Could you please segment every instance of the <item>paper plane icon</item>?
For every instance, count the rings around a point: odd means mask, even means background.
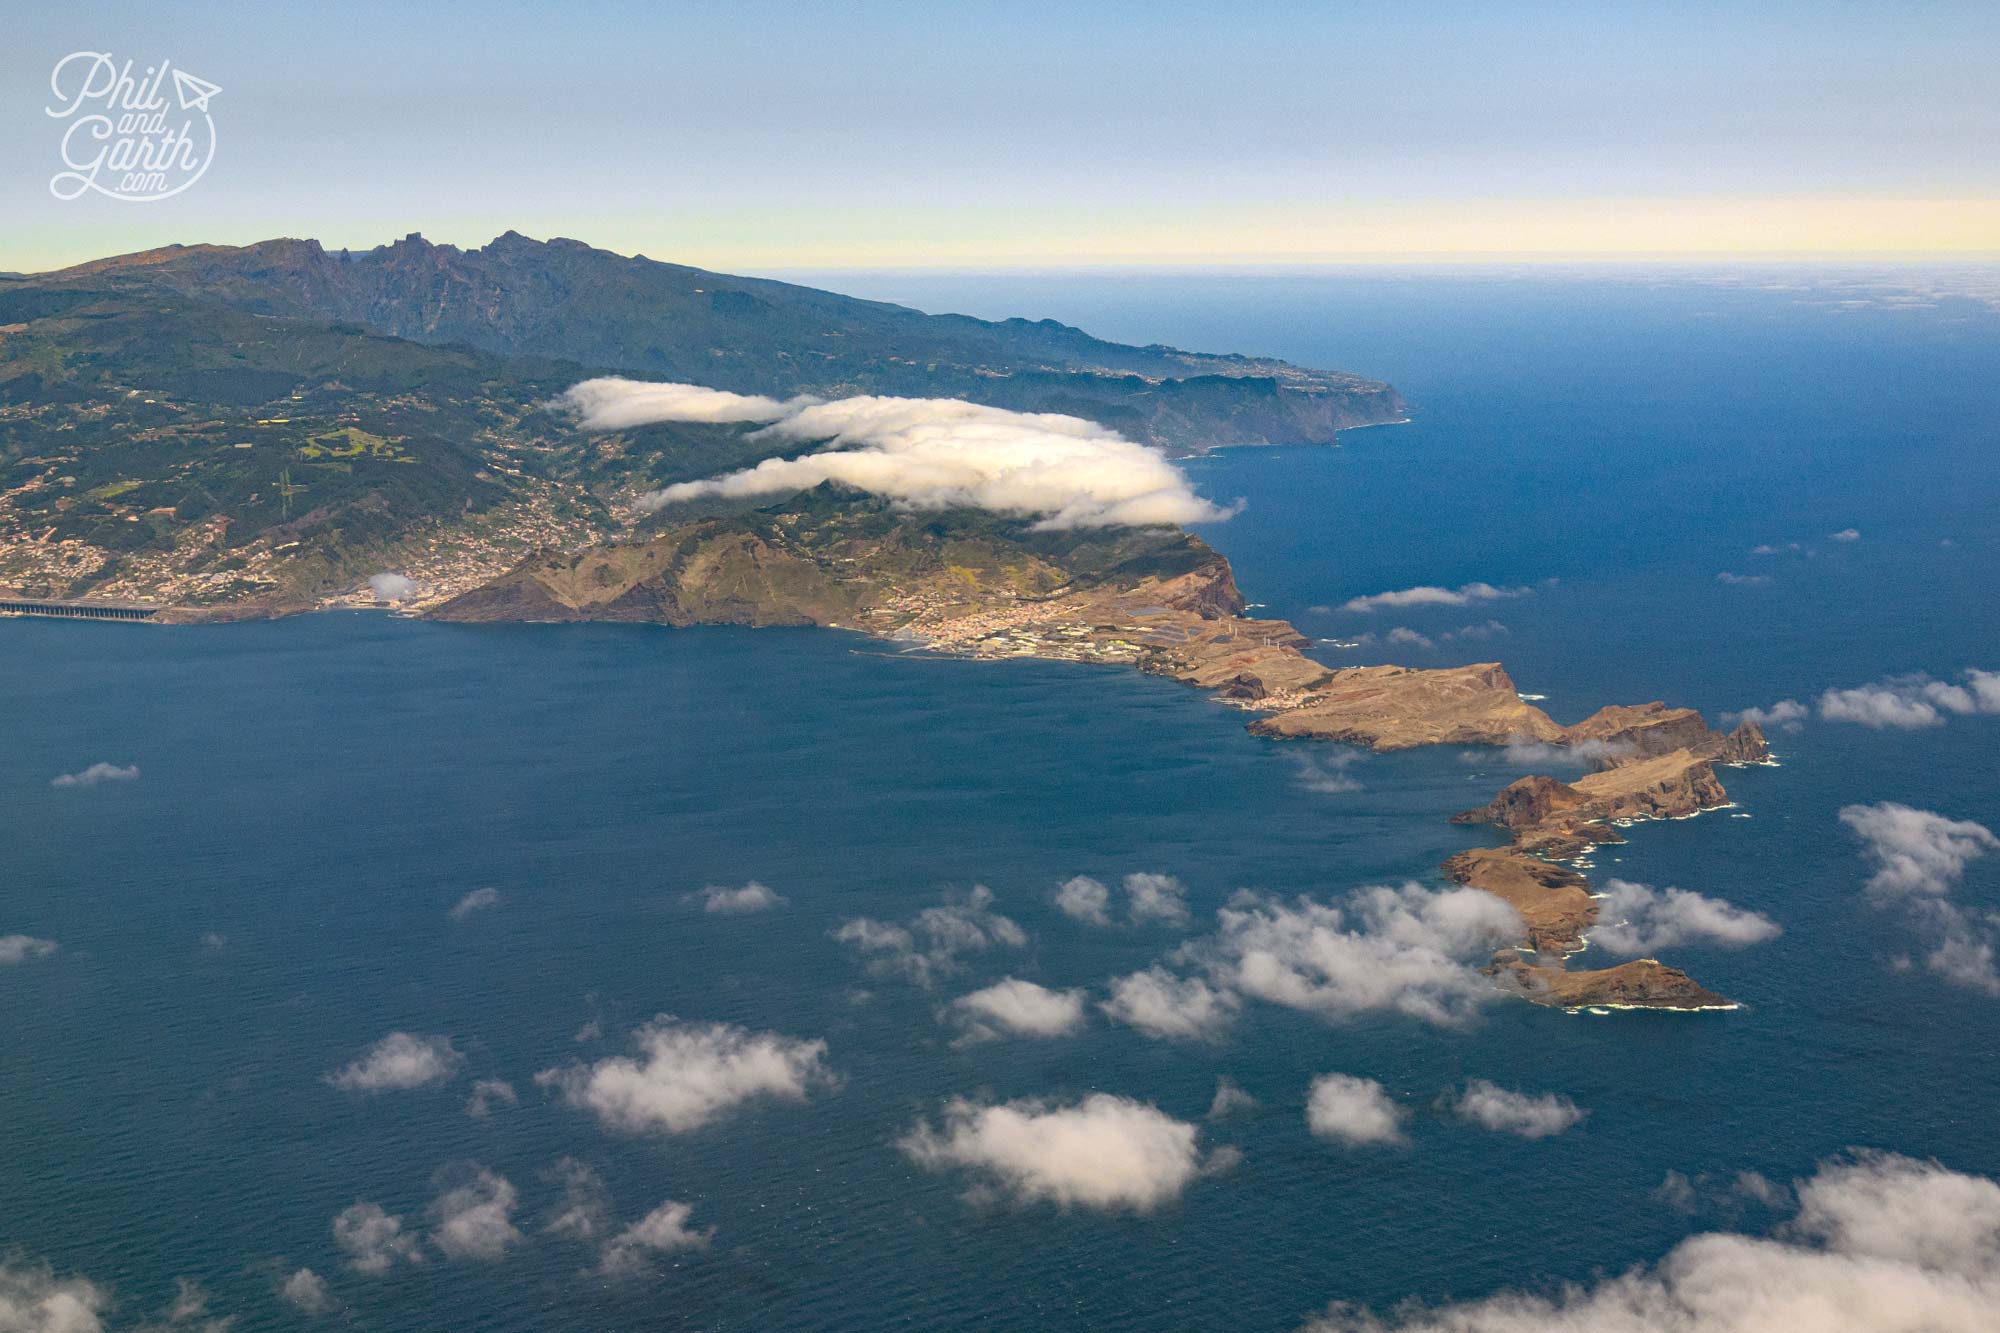
[[[209,99],[221,91],[219,86],[189,74],[181,69],[176,68],[172,70],[181,109],[207,111]]]

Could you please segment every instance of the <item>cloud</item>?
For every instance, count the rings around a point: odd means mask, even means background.
[[[1249,1094],[1225,1076],[1218,1076],[1215,1093],[1206,1115],[1209,1120],[1223,1119],[1242,1111],[1255,1109],[1259,1104],[1256,1098]]]
[[[141,776],[137,764],[123,767],[106,762],[96,762],[77,772],[59,775],[51,780],[50,786],[59,788],[93,787],[105,782],[135,781]]]
[[[337,1246],[347,1254],[350,1267],[363,1274],[379,1275],[389,1270],[399,1260],[420,1264],[424,1259],[417,1235],[405,1231],[400,1217],[387,1213],[379,1204],[359,1200],[333,1218],[332,1231]]]
[[[1366,752],[1344,747],[1317,754],[1295,749],[1288,751],[1288,757],[1296,768],[1296,784],[1307,791],[1328,795],[1349,793],[1363,790],[1363,783],[1348,774],[1347,769],[1364,758]]]
[[[1897,676],[1847,689],[1828,689],[1819,699],[1820,714],[1824,720],[1849,722],[1876,728],[1918,729],[1943,725],[1945,712],[1963,715],[2000,713],[2000,673],[1969,668],[1960,673],[1963,684],[1940,681],[1920,673]]]
[[[517,1189],[505,1178],[477,1164],[448,1168],[442,1175],[447,1182],[456,1180],[430,1204],[431,1240],[449,1259],[498,1260],[508,1248],[525,1239],[510,1219],[517,1203]]]
[[[175,1277],[175,1294],[164,1313],[167,1320],[173,1323],[184,1323],[207,1316],[211,1295],[198,1279],[183,1276]]]
[[[367,583],[376,600],[396,602],[409,599],[417,590],[416,582],[401,574],[385,571],[370,576]]]
[[[345,1068],[327,1075],[325,1080],[342,1091],[372,1093],[390,1090],[413,1089],[445,1081],[457,1072],[464,1061],[447,1036],[420,1036],[396,1030],[375,1043]]]
[[[485,887],[469,891],[454,905],[449,914],[453,920],[462,920],[475,912],[499,905],[502,897],[497,888]]]
[[[0,966],[15,965],[32,958],[46,957],[56,951],[58,946],[55,941],[33,937],[23,934],[0,936]]]
[[[1597,924],[1589,933],[1589,942],[1621,955],[1645,955],[1695,940],[1735,948],[1763,942],[1782,934],[1781,926],[1762,914],[1738,908],[1725,901],[1678,888],[1655,889],[1650,886],[1614,878],[1606,883]]]
[[[906,927],[866,918],[852,918],[833,931],[833,938],[852,947],[867,959],[870,970],[879,975],[901,975],[927,988],[957,970],[959,955],[999,947],[1024,947],[1028,937],[1013,920],[990,910],[995,897],[987,887],[978,884],[962,898],[949,898],[940,906],[923,909]]]
[[[1433,649],[1436,645],[1431,638],[1407,627],[1398,626],[1389,630],[1384,637],[1386,643],[1393,645],[1418,647],[1424,649]]]
[[[50,1265],[12,1254],[0,1258],[0,1330],[23,1333],[98,1333],[103,1327],[101,1316],[111,1304],[108,1290],[80,1276],[58,1278]]]
[[[1496,750],[1489,747],[1470,748],[1460,754],[1463,763],[1483,766],[1496,762],[1507,767],[1544,768],[1554,765],[1587,768],[1600,765],[1603,761],[1619,759],[1636,753],[1636,747],[1630,744],[1592,739],[1562,745],[1511,737],[1507,742]]]
[[[787,899],[760,882],[752,880],[739,888],[709,886],[685,896],[683,901],[701,900],[706,912],[714,914],[748,914],[772,910],[786,903]]]
[[[1526,596],[1533,590],[1525,586],[1506,588],[1483,582],[1472,582],[1453,589],[1430,585],[1425,585],[1352,598],[1341,606],[1343,611],[1367,613],[1383,608],[1399,608],[1415,606],[1464,606],[1478,602]]]
[[[1841,808],[1838,818],[1863,840],[1863,854],[1878,870],[1866,885],[1868,893],[1880,899],[1897,899],[1914,895],[1945,896],[1962,880],[1968,864],[2000,846],[2000,839],[1987,827],[1970,820],[1953,820],[1939,814],[1891,802],[1870,805],[1854,804]]]
[[[1775,728],[1793,732],[1800,730],[1810,711],[1806,705],[1796,700],[1787,698],[1766,707],[1750,707],[1734,713],[1725,713],[1722,718],[1725,725],[1735,725],[1742,722],[1750,722],[1765,730]]]
[[[713,1229],[692,1229],[688,1225],[693,1205],[669,1200],[662,1203],[607,1242],[600,1256],[598,1271],[605,1276],[635,1276],[647,1271],[652,1256],[706,1248],[712,1240]]]
[[[567,1156],[558,1160],[543,1176],[562,1186],[562,1198],[551,1212],[542,1229],[547,1233],[571,1236],[586,1241],[595,1239],[607,1226],[610,1212],[609,1192],[598,1173],[586,1163]]]
[[[1467,640],[1484,640],[1510,634],[1509,627],[1495,619],[1490,619],[1484,622],[1472,624],[1444,633],[1438,637],[1440,642]]]
[[[1314,1079],[1310,1085],[1306,1114],[1308,1127],[1315,1136],[1357,1146],[1393,1144],[1404,1141],[1401,1125],[1406,1112],[1391,1099],[1384,1086],[1373,1080],[1331,1072]]]
[[[1175,1200],[1206,1167],[1198,1147],[1199,1129],[1142,1102],[1098,1092],[1069,1105],[1030,1099],[991,1105],[956,1098],[946,1104],[941,1128],[919,1123],[900,1143],[902,1150],[925,1169],[965,1168],[988,1176],[997,1188],[1018,1201],[1146,1213]]]
[[[1230,990],[1214,988],[1200,977],[1181,977],[1157,966],[1116,979],[1110,983],[1111,996],[1100,1006],[1107,1015],[1153,1038],[1213,1041],[1221,1036],[1233,1019],[1240,1002]]]
[[[1716,575],[1716,581],[1728,586],[1768,586],[1773,581],[1769,576],[1758,574],[1746,575],[1723,570]]]
[[[1066,915],[1076,920],[1099,926],[1108,926],[1111,922],[1108,914],[1109,890],[1102,882],[1088,876],[1078,875],[1063,883],[1058,889],[1053,899],[1054,905]]]
[[[486,1118],[496,1106],[515,1106],[518,1102],[518,1094],[510,1082],[496,1079],[476,1080],[466,1106],[466,1113],[476,1118]]]
[[[830,449],[773,459],[725,476],[668,486],[640,497],[639,507],[652,509],[707,496],[746,497],[789,494],[833,480],[920,510],[971,508],[1038,518],[1043,529],[1215,522],[1232,514],[1198,497],[1185,475],[1157,451],[1079,417],[1018,412],[949,399],[860,396],[826,402],[745,397],[692,386],[604,378],[577,384],[560,400],[586,430],[610,430],[663,421],[767,422],[754,438],[830,444]]]
[[[1581,1122],[1588,1113],[1566,1097],[1555,1094],[1532,1095],[1503,1089],[1489,1081],[1475,1078],[1451,1102],[1452,1109],[1460,1118],[1489,1130],[1534,1139],[1557,1135]]]
[[[1128,914],[1134,924],[1151,921],[1174,926],[1185,925],[1189,920],[1185,886],[1175,877],[1159,873],[1137,872],[1125,875],[1122,882],[1128,897]]]
[[[1862,535],[1858,529],[1850,527],[1828,534],[1830,540],[1845,542],[1859,541]]]
[[[593,1112],[605,1127],[631,1133],[680,1134],[702,1128],[745,1103],[765,1098],[803,1103],[811,1089],[835,1081],[825,1062],[826,1042],[806,1041],[723,1023],[688,1023],[663,1014],[633,1032],[638,1058],[622,1056],[546,1070],[536,1075],[537,1084],[558,1089],[570,1105]]]
[[[955,1000],[952,1008],[967,1041],[989,1040],[1005,1035],[1051,1038],[1072,1035],[1084,1024],[1084,992],[1080,990],[1055,991],[1025,980],[1011,977]]]
[[[1838,817],[1863,840],[1863,855],[1878,868],[1865,890],[1878,905],[1901,903],[1913,929],[1929,943],[1926,967],[1952,983],[2000,996],[2000,913],[1969,913],[1947,900],[1971,863],[2000,845],[1993,831],[1973,821],[1952,820],[1936,813],[1889,802],[1843,807]]]
[[[1816,1333],[1976,1333],[1993,1328],[1993,1311],[2000,1308],[2000,1184],[1901,1156],[1862,1153],[1822,1163],[1814,1176],[1798,1184],[1799,1211],[1770,1236],[1710,1231],[1683,1240],[1662,1261],[1547,1295],[1507,1291],[1473,1301],[1427,1308],[1407,1305],[1385,1319],[1347,1303],[1338,1304],[1308,1326],[1308,1333],[1748,1333],[1760,1330],[1809,1329]]]
[[[334,1307],[326,1280],[311,1269],[302,1267],[291,1274],[279,1285],[279,1296],[286,1303],[306,1314],[313,1315],[325,1313]]]
[[[1411,883],[1362,889],[1338,906],[1302,897],[1286,903],[1273,896],[1240,893],[1217,914],[1218,932],[1185,946],[1180,956],[1203,967],[1219,986],[1334,1021],[1370,1011],[1395,1011],[1443,1026],[1465,1022],[1501,991],[1478,971],[1496,949],[1524,938],[1525,930],[1515,911],[1493,895],[1471,888],[1434,889]]]

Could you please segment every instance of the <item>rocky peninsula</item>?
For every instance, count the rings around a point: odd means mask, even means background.
[[[1453,822],[1502,827],[1512,845],[1467,850],[1442,866],[1448,879],[1500,896],[1522,916],[1526,937],[1490,968],[1498,981],[1545,1005],[1692,1009],[1734,1007],[1678,970],[1647,958],[1596,971],[1570,968],[1565,959],[1584,947],[1599,910],[1584,874],[1568,865],[1598,845],[1623,841],[1619,826],[1636,820],[1685,817],[1729,803],[1715,766],[1768,761],[1766,739],[1752,722],[1727,733],[1712,730],[1696,711],[1655,703],[1611,706],[1566,726],[1523,699],[1499,662],[1431,670],[1391,666],[1333,669],[1305,655],[1310,641],[1283,620],[1249,618],[1227,559],[1190,534],[1169,528],[1044,533],[987,514],[904,515],[878,502],[825,486],[778,508],[664,526],[647,540],[534,559],[425,613],[445,621],[631,621],[682,626],[714,623],[841,627],[924,650],[975,658],[1031,657],[1127,665],[1211,691],[1220,702],[1258,714],[1248,729],[1270,739],[1333,740],[1384,752],[1424,745],[1540,745],[1589,763],[1593,770],[1571,781],[1525,776]]]

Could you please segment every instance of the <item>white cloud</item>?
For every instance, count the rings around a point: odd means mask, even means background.
[[[446,1182],[455,1181],[430,1204],[431,1240],[448,1258],[492,1261],[501,1258],[508,1248],[524,1239],[510,1219],[517,1203],[517,1190],[507,1179],[475,1163],[446,1170]]]
[[[1489,1130],[1534,1139],[1557,1135],[1581,1122],[1588,1113],[1567,1098],[1553,1093],[1534,1095],[1506,1090],[1485,1079],[1472,1079],[1452,1101],[1453,1111],[1463,1119]]]
[[[1055,991],[1022,979],[1009,977],[995,984],[961,997],[951,1006],[967,1040],[976,1041],[1012,1035],[1046,1038],[1068,1036],[1079,1030],[1084,1024],[1084,992],[1080,990]]]
[[[706,912],[714,914],[748,914],[772,910],[786,903],[787,899],[760,882],[753,880],[740,887],[708,886],[685,897],[684,901],[701,901]]]
[[[1109,890],[1102,882],[1088,876],[1078,875],[1060,885],[1053,900],[1055,906],[1066,915],[1088,924],[1107,926],[1111,923],[1108,913]]]
[[[1382,1084],[1373,1080],[1331,1072],[1314,1079],[1310,1085],[1306,1115],[1309,1130],[1316,1136],[1356,1146],[1401,1143],[1404,1137],[1401,1126],[1406,1112],[1393,1101]]]
[[[446,1036],[420,1036],[397,1030],[377,1041],[346,1067],[326,1076],[326,1082],[343,1091],[371,1093],[383,1091],[413,1089],[444,1081],[456,1073],[464,1061]]]
[[[1849,542],[1858,541],[1862,535],[1858,529],[1851,527],[1827,534],[1832,541]]]
[[[12,1333],[98,1333],[103,1327],[101,1316],[111,1304],[109,1291],[81,1276],[57,1278],[50,1265],[11,1254],[0,1258],[0,1330]]]
[[[1226,1076],[1218,1076],[1216,1089],[1205,1117],[1210,1120],[1224,1119],[1239,1112],[1256,1109],[1259,1104],[1256,1098],[1245,1091]]]
[[[1811,1330],[1815,1333],[1990,1333],[2000,1301],[2000,1184],[1897,1155],[1863,1154],[1827,1163],[1798,1187],[1799,1212],[1771,1237],[1712,1231],[1684,1239],[1662,1261],[1547,1295],[1509,1291],[1454,1305],[1402,1309],[1385,1319],[1343,1303],[1308,1325],[1308,1333],[1761,1333],[1765,1330]]]
[[[518,1104],[518,1094],[510,1082],[496,1079],[476,1080],[466,1106],[466,1113],[476,1118],[486,1118],[496,1106],[512,1106]]]
[[[455,920],[462,920],[475,912],[496,906],[501,902],[501,895],[498,890],[490,887],[484,887],[467,892],[454,906],[448,914]]]
[[[2000,846],[2000,841],[1990,829],[1973,821],[1951,819],[1931,811],[1919,810],[1893,801],[1870,805],[1856,804],[1841,808],[1839,818],[1863,840],[1863,854],[1878,870],[1866,885],[1869,894],[1885,900],[1917,895],[1946,896],[1962,879],[1968,864]]]
[[[409,599],[418,589],[414,581],[399,573],[385,571],[370,576],[367,583],[376,600],[398,602]]]
[[[1329,795],[1355,792],[1363,789],[1362,783],[1347,772],[1348,768],[1362,760],[1366,753],[1355,748],[1328,748],[1324,753],[1313,753],[1298,749],[1287,750],[1288,757],[1295,766],[1297,785],[1308,791]]]
[[[44,957],[56,951],[58,946],[55,941],[33,937],[23,934],[0,936],[0,966],[19,964],[27,959]]]
[[[760,496],[791,493],[834,480],[924,511],[965,507],[1040,518],[1042,528],[1195,523],[1226,518],[1231,513],[1196,496],[1186,476],[1160,453],[1095,423],[1064,415],[1023,413],[956,400],[860,396],[825,402],[744,397],[689,385],[654,384],[607,377],[576,385],[561,399],[585,429],[608,430],[661,421],[767,421],[757,438],[830,443],[827,450],[765,460],[754,467],[708,480],[676,484],[640,497],[641,508],[654,508],[706,496]]]
[[[1716,575],[1716,581],[1728,586],[1761,586],[1768,585],[1773,581],[1769,576],[1758,574],[1746,575],[1728,571],[1722,571]]]
[[[963,1168],[987,1175],[1000,1189],[1018,1201],[1146,1213],[1175,1200],[1204,1169],[1196,1125],[1175,1119],[1150,1104],[1099,1092],[1068,1106],[1030,1099],[988,1106],[957,1098],[945,1105],[942,1128],[920,1123],[901,1141],[902,1150],[926,1169]]]
[[[1782,934],[1781,926],[1762,914],[1738,908],[1725,901],[1674,887],[1658,890],[1647,885],[1614,878],[1606,882],[1597,924],[1590,932],[1588,941],[1618,954],[1646,955],[1694,940],[1737,948],[1762,942]]]
[[[1914,930],[1930,943],[1926,966],[1952,983],[2000,996],[2000,913],[1968,913],[1946,899],[1963,878],[1968,865],[2000,845],[1993,831],[1973,821],[1952,820],[1936,813],[1887,802],[1843,807],[1838,816],[1863,840],[1863,854],[1878,870],[1865,886],[1870,897],[1879,904],[1902,903]]]
[[[1794,732],[1800,730],[1810,711],[1806,705],[1796,700],[1787,698],[1766,707],[1750,707],[1737,712],[1724,714],[1722,720],[1727,726],[1749,721],[1763,729],[1777,728]]]
[[[77,772],[59,775],[51,780],[51,787],[62,788],[93,787],[104,782],[135,781],[141,776],[137,765],[120,766],[105,762],[96,762]]]
[[[1500,587],[1484,582],[1472,582],[1453,589],[1430,585],[1425,585],[1352,598],[1341,606],[1343,611],[1367,613],[1383,608],[1398,608],[1414,606],[1464,606],[1478,602],[1518,597],[1528,595],[1532,590],[1527,587]]]
[[[688,1226],[693,1205],[669,1200],[661,1204],[607,1242],[600,1256],[599,1272],[607,1276],[631,1276],[644,1273],[652,1256],[706,1248],[712,1239],[712,1229],[695,1229]]]
[[[1439,641],[1482,640],[1510,634],[1509,627],[1495,619],[1490,619],[1484,622],[1471,624],[1445,633],[1439,636]]]
[[[287,1277],[279,1286],[279,1296],[286,1303],[306,1314],[313,1315],[325,1313],[334,1307],[326,1280],[311,1269],[302,1267]]]
[[[1918,729],[1943,725],[1945,712],[1963,715],[2000,713],[2000,673],[1969,668],[1960,673],[1962,684],[1937,680],[1921,673],[1897,676],[1847,689],[1828,689],[1819,699],[1822,719],[1855,723],[1876,728]]]
[[[1386,643],[1392,645],[1416,647],[1429,650],[1435,648],[1435,642],[1429,637],[1408,627],[1398,626],[1390,629],[1383,638]]]
[[[571,1236],[583,1240],[592,1240],[606,1228],[610,1212],[609,1192],[597,1172],[587,1164],[571,1157],[562,1157],[545,1173],[544,1177],[562,1185],[562,1196],[543,1228],[545,1232]]]
[[[336,1245],[347,1254],[349,1266],[359,1273],[378,1275],[387,1271],[399,1260],[420,1264],[423,1258],[418,1236],[404,1230],[402,1218],[390,1214],[375,1202],[359,1201],[346,1208],[333,1219],[332,1230]]]
[[[592,1112],[609,1128],[630,1132],[683,1133],[702,1128],[743,1104],[765,1098],[803,1103],[812,1087],[831,1084],[834,1078],[824,1061],[826,1042],[801,1040],[770,1032],[758,1033],[727,1023],[687,1023],[663,1014],[635,1031],[638,1058],[622,1056],[547,1070],[535,1076],[538,1084],[558,1088],[569,1104]]]
[[[957,970],[959,955],[999,947],[1023,947],[1028,938],[1014,921],[991,910],[995,895],[983,885],[977,885],[962,898],[948,898],[943,905],[924,909],[906,927],[864,918],[853,918],[832,932],[835,939],[856,949],[867,959],[870,970],[881,975],[902,975],[926,988]]]
[[[1152,921],[1174,926],[1185,925],[1189,920],[1185,886],[1175,877],[1160,873],[1136,872],[1125,876],[1122,882],[1128,897],[1128,913],[1134,924]]]
[[[1510,767],[1533,768],[1564,766],[1580,769],[1596,766],[1603,761],[1621,758],[1637,753],[1632,744],[1589,739],[1570,744],[1555,744],[1518,738],[1511,738],[1499,748],[1481,747],[1466,750],[1459,755],[1462,762],[1482,766],[1497,763]]]
[[[199,1280],[184,1276],[174,1278],[175,1294],[164,1313],[168,1321],[174,1323],[183,1323],[202,1318],[207,1315],[211,1295]]]
[[[1159,966],[1115,979],[1110,984],[1111,997],[1100,1006],[1107,1015],[1156,1039],[1215,1040],[1228,1028],[1240,1003],[1235,995],[1226,989],[1217,989],[1199,977],[1180,977]]]
[[[1501,991],[1478,971],[1495,949],[1522,939],[1526,931],[1515,911],[1493,895],[1471,888],[1436,889],[1412,883],[1363,889],[1338,906],[1301,897],[1290,902],[1242,892],[1218,913],[1218,932],[1187,945],[1181,956],[1204,967],[1218,984],[1246,995],[1336,1020],[1368,1011],[1391,1010],[1442,1025],[1464,1022]]]

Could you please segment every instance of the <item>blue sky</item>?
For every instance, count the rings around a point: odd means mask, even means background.
[[[509,227],[713,265],[1242,262],[1450,253],[2000,250],[2000,4],[1691,5],[1016,4],[147,5],[17,6],[0,69],[0,268],[30,269],[174,241],[239,241],[292,233],[360,247],[414,231],[474,245]],[[145,205],[50,197],[58,130],[43,113],[54,61],[83,48],[175,63],[219,84],[215,167],[185,195]]]

